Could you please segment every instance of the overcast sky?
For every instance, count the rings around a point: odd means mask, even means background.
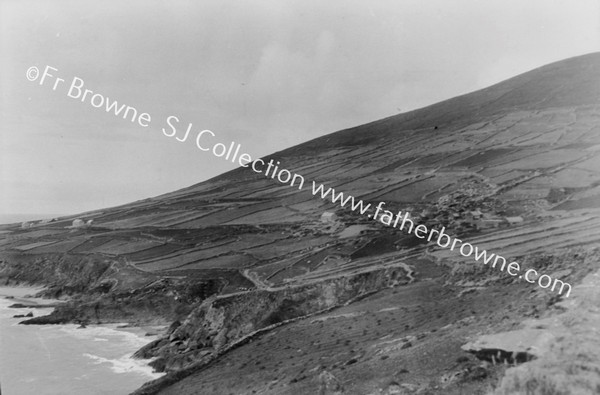
[[[179,143],[161,133],[168,115],[178,116],[184,129],[191,121],[194,130],[211,129],[223,143],[240,142],[245,152],[258,157],[328,133],[420,107],[484,87],[533,68],[569,57],[600,50],[600,8],[598,0],[398,1],[284,1],[196,1],[0,0],[0,214],[31,213],[66,214],[121,204],[185,187],[231,169],[233,165],[187,144]],[[44,68],[47,64],[59,70],[52,73],[70,83],[74,75],[84,80],[86,88],[150,114],[153,122],[145,128],[68,97],[66,85],[53,90],[49,80],[42,86],[25,78],[29,66]]]

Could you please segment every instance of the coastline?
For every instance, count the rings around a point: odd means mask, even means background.
[[[148,364],[149,360],[138,360],[131,357],[136,350],[153,340],[161,333],[158,327],[133,326],[126,323],[117,323],[90,325],[84,328],[75,324],[41,325],[18,325],[22,319],[13,316],[32,312],[35,317],[48,314],[53,311],[55,306],[66,301],[32,297],[45,288],[27,285],[0,286],[0,325],[2,329],[2,337],[0,341],[0,381],[5,393],[21,393],[35,389],[36,393],[40,393],[38,389],[43,389],[42,393],[63,394],[79,394],[85,388],[85,393],[96,394],[128,394],[147,381],[160,377]],[[15,304],[22,304],[23,307],[8,307]],[[147,336],[150,331],[154,336]]]

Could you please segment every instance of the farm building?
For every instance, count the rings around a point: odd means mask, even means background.
[[[92,226],[93,220],[84,221],[83,219],[77,218],[78,219],[73,220],[71,228],[77,229],[88,228]]]
[[[466,215],[468,219],[478,220],[481,219],[482,215],[483,215],[481,211],[477,210],[475,210],[468,212],[467,215]]]
[[[334,222],[337,220],[337,216],[335,213],[331,212],[324,212],[321,216],[320,218],[321,222],[325,223],[329,223]]]

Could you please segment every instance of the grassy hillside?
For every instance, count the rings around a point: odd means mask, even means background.
[[[371,393],[484,393],[494,389],[507,366],[488,361],[485,353],[460,347],[480,334],[518,329],[523,319],[554,315],[560,296],[443,249],[312,195],[309,184],[313,180],[373,204],[384,200],[389,211],[409,211],[415,222],[449,233],[577,286],[585,276],[596,271],[600,231],[600,58],[599,52],[550,64],[479,91],[357,127],[333,133],[268,156],[281,162],[282,166],[306,178],[307,186],[299,191],[243,167],[182,190],[109,209],[45,221],[0,226],[0,276],[7,282],[34,282],[48,285],[47,295],[68,297],[72,300],[50,317],[36,317],[31,323],[58,322],[158,322],[170,327],[160,341],[145,348],[139,355],[157,358],[154,367],[171,372],[138,393],[196,393],[198,388],[212,388],[212,393]],[[90,227],[68,228],[75,218],[94,221]],[[322,222],[323,212],[336,212],[336,220]],[[527,380],[511,372],[512,380]]]

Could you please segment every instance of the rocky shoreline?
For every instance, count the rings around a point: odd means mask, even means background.
[[[140,388],[136,393],[143,394],[155,393],[160,389],[196,371],[219,356],[243,344],[259,334],[289,322],[327,311],[383,289],[412,282],[412,272],[404,265],[360,272],[354,275],[316,282],[312,284],[269,290],[256,290],[240,294],[210,297],[198,302],[186,303],[176,298],[167,283],[127,290],[110,290],[98,292],[99,284],[105,283],[118,272],[119,262],[114,262],[97,277],[87,276],[83,280],[76,264],[69,283],[64,283],[65,273],[49,277],[50,281],[40,282],[34,269],[23,270],[24,266],[18,266],[18,272],[4,260],[2,271],[10,273],[9,277],[3,276],[6,283],[35,284],[47,287],[34,296],[41,297],[59,296],[63,301],[46,306],[55,308],[50,314],[27,319],[18,323],[25,325],[79,324],[83,327],[92,324],[123,323],[136,326],[149,325],[163,325],[169,328],[163,336],[140,349],[134,356],[143,359],[153,359],[150,365],[158,372],[167,372],[168,374]],[[20,301],[14,307],[34,307]],[[77,292],[73,291],[73,282],[79,283]],[[24,282],[18,279],[30,279],[35,281]],[[87,290],[81,285],[85,281],[87,285]]]

